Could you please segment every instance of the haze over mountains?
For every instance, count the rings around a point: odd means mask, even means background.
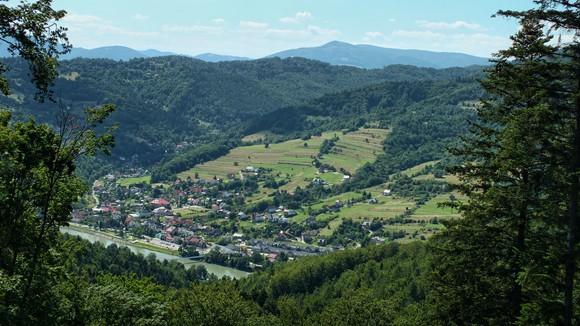
[[[460,53],[426,51],[422,50],[413,50],[386,48],[369,45],[355,45],[343,42],[334,41],[318,47],[302,48],[283,51],[271,55],[271,57],[278,57],[282,58],[293,57],[300,57],[329,63],[335,65],[346,65],[369,69],[378,68],[394,64],[401,64],[432,68],[466,67],[472,65],[487,65],[489,59]]]
[[[343,65],[369,69],[380,68],[394,64],[414,65],[419,67],[436,68],[463,67],[474,65],[487,65],[489,59],[461,53],[440,52],[386,48],[369,45],[355,45],[344,42],[335,41],[316,47],[291,49],[272,54],[265,57],[278,57],[282,58],[299,57],[316,60],[334,65]],[[67,60],[81,57],[92,59],[100,58],[125,61],[137,58],[146,58],[181,54],[151,49],[141,51],[123,46],[106,46],[92,49],[76,48],[61,58]],[[204,53],[192,57],[207,62],[244,61],[253,59],[252,58],[210,53]],[[0,56],[9,56],[5,48],[0,50]]]

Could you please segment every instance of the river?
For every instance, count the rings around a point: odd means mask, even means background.
[[[133,253],[145,255],[154,254],[158,260],[175,260],[183,264],[187,269],[193,266],[204,265],[208,272],[214,274],[219,278],[226,276],[233,278],[241,278],[247,276],[249,273],[228,267],[200,262],[193,261],[188,259],[144,248],[133,246],[130,242],[93,232],[85,232],[79,228],[61,227],[61,232],[80,237],[92,243],[99,242],[106,246],[113,244],[128,247]]]

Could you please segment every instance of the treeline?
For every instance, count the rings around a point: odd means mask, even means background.
[[[178,173],[186,170],[196,165],[219,158],[219,157],[227,154],[235,145],[235,143],[228,142],[222,143],[216,143],[206,144],[189,148],[183,152],[170,158],[169,159],[158,164],[152,169],[152,182],[158,182],[171,179],[173,177]]]
[[[158,284],[178,288],[189,287],[193,283],[211,278],[204,266],[200,265],[187,269],[181,263],[174,261],[158,261],[153,253],[147,256],[134,254],[126,247],[120,247],[114,244],[106,246],[98,242],[92,243],[74,236],[65,234],[61,238],[59,250],[66,253],[64,265],[68,271],[76,275],[84,275],[88,282],[94,282],[100,277],[108,274],[117,276],[124,275],[134,275],[139,278],[150,278]]]
[[[42,318],[43,325],[83,325],[87,324],[132,325],[327,325],[331,316],[340,317],[332,322],[337,325],[383,325],[391,323],[412,325],[427,316],[417,313],[423,306],[426,293],[424,277],[428,267],[425,245],[419,243],[405,245],[391,244],[333,253],[325,256],[301,258],[297,261],[279,264],[240,280],[217,280],[210,277],[201,278],[194,276],[200,271],[192,268],[190,277],[180,263],[158,262],[152,258],[133,254],[128,249],[89,243],[75,237],[63,236],[59,245],[61,272],[59,277],[51,281],[50,303],[29,310]],[[1,319],[3,323],[14,324],[17,320]],[[0,318],[9,317],[0,309]]]

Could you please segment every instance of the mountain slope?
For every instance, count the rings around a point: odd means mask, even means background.
[[[268,57],[278,57],[282,58],[295,57],[301,57],[325,62],[336,65],[347,65],[370,69],[373,68],[381,68],[388,65],[397,64],[412,65],[420,67],[442,68],[455,67],[464,67],[472,65],[484,65],[488,64],[488,59],[460,53],[452,53],[384,48],[370,45],[354,45],[343,42],[334,41],[318,47],[293,49],[280,52],[273,54]]]
[[[59,63],[60,75],[54,87],[55,98],[63,105],[71,108],[77,112],[87,107],[105,103],[114,103],[118,108],[110,120],[119,123],[121,127],[116,134],[117,144],[113,154],[115,159],[133,159],[137,164],[147,166],[176,153],[182,148],[231,138],[242,133],[244,125],[277,109],[298,105],[326,94],[366,86],[385,81],[409,81],[465,78],[478,69],[428,69],[406,66],[392,66],[379,70],[366,70],[350,67],[336,66],[300,58],[282,60],[278,58],[246,61],[211,63],[180,56],[135,59],[127,62],[98,59],[76,59]],[[0,105],[10,108],[21,117],[31,114],[43,121],[51,121],[58,106],[53,103],[40,104],[34,101],[34,89],[28,81],[26,66],[21,62],[13,60],[8,64],[12,68],[8,75],[12,83],[13,96],[0,98]]]
[[[107,46],[90,49],[79,47],[75,47],[68,53],[59,58],[63,60],[69,60],[77,58],[96,59],[109,59],[118,61],[119,60],[127,61],[136,58],[143,58],[164,56],[175,55],[175,53],[161,51],[153,49],[149,49],[141,51],[123,46]],[[0,45],[0,57],[12,57],[8,51],[6,45]]]

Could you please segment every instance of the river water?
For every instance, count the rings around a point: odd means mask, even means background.
[[[185,258],[151,250],[149,249],[134,246],[129,242],[96,233],[83,232],[83,231],[76,228],[65,227],[61,227],[60,231],[74,236],[78,236],[83,239],[87,240],[92,243],[99,242],[106,246],[113,244],[120,246],[128,247],[134,254],[141,254],[146,257],[150,254],[154,254],[158,260],[162,261],[165,260],[175,260],[183,264],[187,268],[199,265],[204,265],[208,272],[214,274],[219,278],[226,276],[233,278],[241,278],[247,276],[249,273],[228,267],[200,262],[193,261]]]

